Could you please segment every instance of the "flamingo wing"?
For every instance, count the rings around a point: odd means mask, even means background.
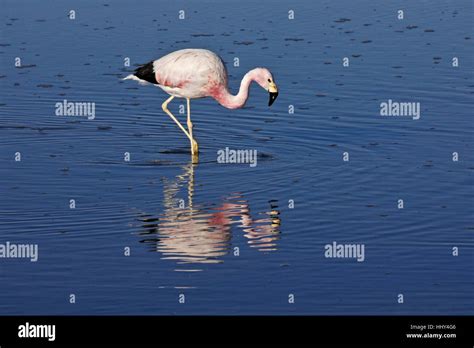
[[[217,55],[210,51],[201,49],[185,49],[173,52],[153,62],[154,78],[161,87],[171,88],[178,91],[184,97],[195,98],[208,96],[208,91],[209,85],[221,84],[227,86],[227,73],[224,65],[222,61]]]

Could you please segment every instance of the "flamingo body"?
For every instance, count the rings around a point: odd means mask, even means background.
[[[183,49],[168,54],[136,69],[135,73],[124,78],[136,80],[142,83],[150,83],[159,87],[171,96],[162,106],[163,110],[170,116],[191,140],[191,149],[193,154],[197,153],[197,144],[192,135],[192,123],[190,117],[190,99],[212,97],[223,106],[230,109],[242,108],[248,98],[250,84],[253,80],[270,93],[269,107],[279,94],[272,75],[267,68],[257,68],[250,71],[243,77],[238,94],[232,95],[228,89],[228,82],[227,71],[221,58],[213,52],[203,49]],[[175,97],[186,98],[188,106],[188,131],[183,127],[167,108],[168,103]]]
[[[195,99],[195,98],[212,97],[215,95],[215,90],[216,86],[227,86],[227,71],[220,57],[210,51],[202,49],[186,49],[173,52],[153,62],[153,66],[156,80],[159,86],[167,93],[174,96]]]

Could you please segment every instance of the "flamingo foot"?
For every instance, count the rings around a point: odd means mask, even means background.
[[[192,162],[193,164],[197,164],[199,160],[199,156],[198,154],[199,150],[198,147],[198,143],[193,139],[191,143]]]
[[[193,139],[191,143],[191,152],[193,155],[197,155],[199,152],[199,150],[198,143]]]

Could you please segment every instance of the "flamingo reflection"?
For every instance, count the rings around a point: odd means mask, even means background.
[[[276,200],[269,201],[269,211],[257,214],[253,218],[248,203],[241,193],[233,193],[221,200],[220,205],[204,204],[195,204],[193,199],[194,193],[194,172],[195,164],[190,163],[183,167],[184,172],[172,180],[164,179],[164,197],[163,201],[164,211],[160,216],[156,217],[142,213],[139,218],[141,230],[138,234],[144,238],[140,241],[149,244],[153,251],[161,252],[163,259],[172,259],[179,263],[221,263],[222,257],[231,250],[232,226],[243,232],[249,246],[264,252],[276,250],[280,232],[280,214]],[[178,196],[185,186],[187,189],[187,201],[180,200]]]

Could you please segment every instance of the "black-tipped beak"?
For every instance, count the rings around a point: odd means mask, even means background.
[[[277,98],[278,96],[278,92],[269,92],[269,101],[268,106],[271,106]]]

